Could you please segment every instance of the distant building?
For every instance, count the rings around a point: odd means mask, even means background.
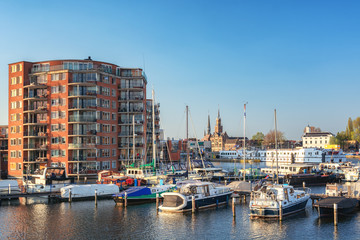
[[[211,134],[210,121],[210,117],[208,117],[208,123],[207,132],[205,136],[203,137],[202,141],[210,141],[211,143],[211,151],[213,152],[217,152],[227,150],[235,150],[242,147],[243,145],[243,137],[229,137],[227,133],[223,131],[223,127],[221,123],[220,111],[218,111],[218,116],[216,120],[215,130],[213,134]],[[245,138],[247,144],[248,140],[249,139]]]
[[[303,145],[304,148],[325,148],[325,146],[330,144],[330,138],[334,136],[332,133],[328,132],[311,132],[311,128],[308,126],[305,131],[305,132],[302,137]]]
[[[8,126],[6,125],[2,125],[4,126],[0,126],[0,178],[7,178],[8,169]]]

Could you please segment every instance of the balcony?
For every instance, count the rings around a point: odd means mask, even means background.
[[[92,91],[88,90],[89,91],[70,91],[68,96],[71,97],[90,97],[94,98],[94,97],[96,98],[97,93],[96,91]]]
[[[27,80],[25,81],[24,82],[24,88],[47,88],[47,84],[45,83],[39,83],[38,81],[34,80]]]
[[[47,96],[49,95],[46,94],[39,95],[29,94],[24,94],[24,100],[47,100]]]
[[[68,110],[81,110],[96,111],[96,106],[90,105],[73,104],[71,104],[68,106]]]
[[[80,122],[91,123],[96,122],[96,117],[94,116],[95,117],[83,116],[69,116],[69,124],[70,122],[73,123]]]
[[[69,130],[68,133],[68,135],[85,135],[87,136],[96,135],[96,130],[85,131],[79,130]]]
[[[47,163],[48,161],[49,160],[45,157],[39,157],[35,158],[23,158],[23,162],[26,163],[30,164],[31,163]]]
[[[130,121],[125,120],[121,121],[123,120],[119,120],[118,123],[120,125],[132,125],[133,123],[131,119],[131,121],[129,120]],[[135,120],[135,125],[141,125],[145,122],[143,120]]]
[[[47,144],[44,144],[36,143],[34,144],[24,144],[23,147],[24,150],[33,150],[46,151],[48,148]]]
[[[124,108],[120,108],[119,107],[118,112],[123,113],[123,112],[126,113],[142,113],[143,111],[143,109],[142,108],[132,109],[134,108],[128,109]]]
[[[36,120],[38,119],[30,120],[24,119],[24,125],[47,125],[47,121],[45,120]]]
[[[66,66],[63,64],[59,65],[55,65],[51,66],[47,65],[33,67],[31,70],[31,74],[35,73],[46,72],[59,71],[63,70],[67,70],[71,72],[84,72],[95,71],[99,71],[103,72],[108,73],[104,67],[102,65],[98,64],[93,64],[90,62],[86,62],[68,61],[71,62],[75,62],[79,63],[78,66]]]
[[[144,97],[142,96],[133,96],[129,97],[120,97],[119,96],[118,101],[122,102],[121,101],[123,102],[126,101],[143,101],[144,99]]]
[[[45,138],[49,135],[47,133],[43,132],[24,132],[23,136],[26,137],[41,138]]]
[[[34,107],[36,106],[24,106],[24,112],[47,112],[47,110],[48,110],[46,106]]]
[[[118,148],[132,148],[133,146],[133,144],[131,143],[129,144],[120,144],[119,143]],[[136,143],[135,146],[136,148],[140,148],[144,147],[144,144],[142,143]]]
[[[72,157],[72,159],[71,157],[69,161],[76,162],[84,162],[88,160],[88,158],[86,157]]]
[[[72,143],[68,145],[68,148],[71,149],[93,149],[95,148],[95,144],[78,143],[77,143]]]

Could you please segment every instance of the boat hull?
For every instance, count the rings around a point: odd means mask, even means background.
[[[205,197],[201,199],[196,199],[195,202],[195,206],[196,210],[199,210],[208,208],[212,208],[223,205],[227,205],[230,199],[232,192],[227,192],[229,193],[221,194],[221,195]],[[187,200],[182,206],[180,210],[179,207],[170,208],[168,207],[160,207],[160,210],[164,212],[173,212],[177,213],[186,212],[192,211],[192,200]]]
[[[154,202],[156,201],[156,197],[139,198],[135,198],[129,197],[127,199],[127,205],[134,205],[148,203]],[[114,200],[116,204],[123,205],[125,204],[125,198],[121,197],[114,197]],[[160,196],[159,199],[162,199]]]
[[[280,214],[279,208],[273,207],[275,208],[267,207],[260,207],[256,206],[254,207],[250,207],[250,217],[253,218],[279,218]],[[307,202],[309,198],[306,198],[303,200],[288,206],[282,208],[282,215],[285,216],[297,213],[304,210],[306,206]]]

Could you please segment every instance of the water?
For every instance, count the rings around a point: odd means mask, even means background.
[[[231,207],[226,207],[201,211],[194,214],[180,214],[162,213],[156,214],[155,204],[147,204],[135,206],[129,206],[125,208],[118,206],[111,200],[99,201],[97,208],[93,201],[53,204],[48,204],[44,201],[37,199],[36,202],[25,205],[23,200],[19,203],[14,202],[7,206],[4,202],[0,209],[0,239],[310,239],[321,239],[325,238],[332,239],[344,239],[350,236],[356,239],[360,239],[360,215],[357,213],[350,217],[340,218],[338,227],[334,228],[332,219],[319,219],[316,210],[311,209],[311,201],[309,201],[305,212],[286,218],[281,222],[277,220],[249,220],[249,209],[248,204],[236,204],[236,220],[233,219]],[[315,187],[315,191],[321,190]]]

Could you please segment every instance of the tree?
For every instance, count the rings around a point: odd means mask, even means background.
[[[275,147],[275,130],[271,130],[270,132],[265,135],[263,144],[269,147]],[[279,145],[283,143],[286,140],[283,133],[279,131],[277,131],[276,134],[277,141]]]
[[[348,124],[346,128],[346,135],[349,136],[347,137],[351,139],[354,129],[353,128],[353,122],[351,118],[352,117],[349,117],[348,122]]]
[[[341,131],[343,132],[338,132],[335,138],[336,138],[336,144],[340,145],[340,149],[341,147],[343,150],[345,143],[346,140],[350,140],[349,136],[345,133],[347,132]]]
[[[265,137],[263,133],[261,132],[257,132],[256,134],[252,136],[252,140],[256,141],[257,145],[260,146],[261,146],[264,140],[264,136]]]

